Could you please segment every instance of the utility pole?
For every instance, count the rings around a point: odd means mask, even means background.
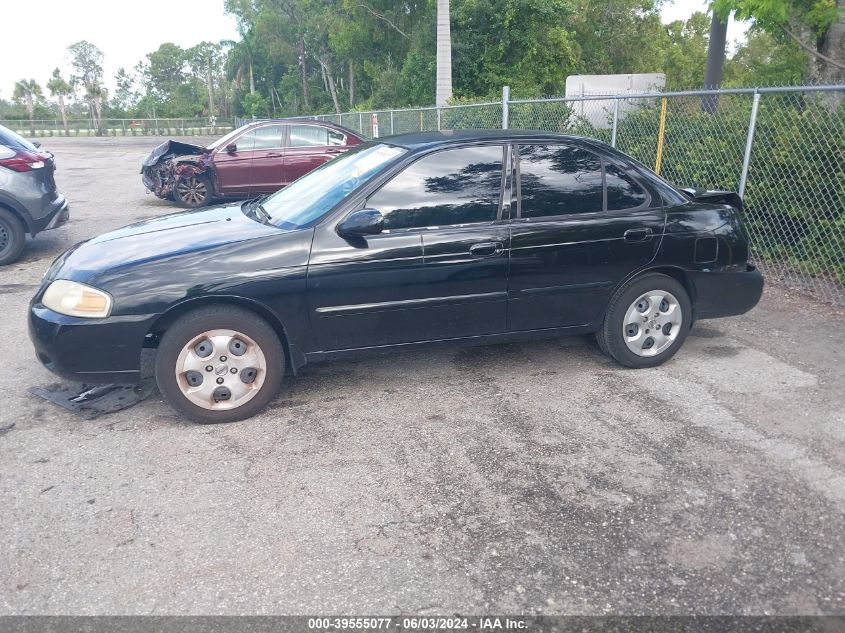
[[[437,27],[436,50],[436,106],[445,106],[452,95],[451,35],[450,30],[450,15],[449,0],[437,0]]]
[[[721,87],[725,57],[727,29],[729,16],[721,20],[713,10],[709,40],[707,62],[704,81],[704,89],[715,90]],[[702,98],[702,112],[715,113],[718,107],[718,95],[707,95]]]

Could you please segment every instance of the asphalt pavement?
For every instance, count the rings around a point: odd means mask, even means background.
[[[145,193],[138,174],[142,157],[163,138],[57,139],[42,141],[58,158],[57,182],[71,203],[71,223],[34,239],[21,262],[0,270],[0,313],[4,330],[0,380],[0,614],[483,614],[844,614],[845,596],[845,315],[790,290],[769,286],[759,307],[743,317],[697,323],[680,354],[661,368],[628,371],[611,362],[585,337],[492,347],[391,353],[306,367],[263,413],[250,421],[218,426],[195,425],[176,416],[157,394],[131,409],[86,421],[26,392],[57,380],[37,362],[26,332],[26,306],[51,260],[76,242],[127,223],[175,211],[173,206]]]

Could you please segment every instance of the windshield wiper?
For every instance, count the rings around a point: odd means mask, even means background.
[[[242,206],[242,208],[246,214],[255,218],[256,220],[266,224],[270,224],[271,217],[262,204],[264,197],[260,197],[251,200],[247,200]]]
[[[256,202],[255,210],[256,209],[261,212],[263,218],[265,223],[269,224],[272,219],[271,215],[267,211],[261,202],[262,198]]]

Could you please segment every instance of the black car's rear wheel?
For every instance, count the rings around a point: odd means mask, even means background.
[[[197,208],[209,204],[212,198],[212,187],[210,179],[207,176],[200,174],[183,177],[178,177],[173,191],[173,197],[175,202],[180,206],[186,208]]]
[[[600,348],[621,364],[633,368],[654,367],[668,360],[679,350],[689,331],[692,321],[692,310],[688,295],[682,284],[667,275],[652,273],[633,280],[616,292],[610,303],[601,329],[596,335]]]
[[[12,213],[6,209],[0,207],[0,265],[5,265],[13,263],[19,258],[25,247],[26,241],[26,235],[25,228],[18,218]]]
[[[191,312],[177,320],[167,329],[159,345],[155,366],[156,379],[161,392],[172,407],[185,416],[199,423],[230,422],[250,417],[262,409],[279,391],[284,371],[284,352],[277,334],[263,319],[244,309],[228,306],[212,306]]]

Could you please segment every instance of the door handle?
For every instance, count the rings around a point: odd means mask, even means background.
[[[282,155],[281,153],[271,152],[266,155],[268,157],[282,157]]]
[[[628,242],[635,242],[644,241],[650,238],[652,234],[652,229],[648,228],[642,228],[638,229],[630,229],[624,232],[624,240]]]
[[[500,254],[503,250],[502,242],[488,242],[486,243],[480,243],[472,246],[469,251],[471,256],[476,257],[489,257]]]

